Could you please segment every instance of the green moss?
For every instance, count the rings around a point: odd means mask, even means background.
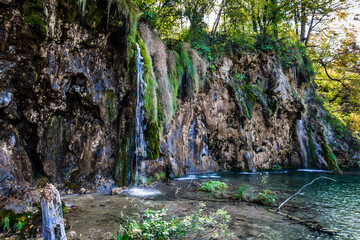
[[[65,184],[68,188],[72,190],[76,190],[80,189],[80,186],[72,182],[65,182]]]
[[[116,94],[112,91],[107,90],[105,93],[105,107],[107,111],[108,115],[108,119],[111,123],[113,121],[116,114],[117,109]]]
[[[135,145],[134,140],[135,130],[134,125],[134,121],[129,121],[129,125],[125,126],[125,133],[122,137],[121,141],[118,144],[117,148],[116,161],[114,175],[115,180],[118,186],[125,186],[130,185],[133,181],[133,170],[131,166],[131,163],[134,158]]]
[[[150,159],[156,159],[159,157],[160,143],[160,138],[159,134],[160,130],[158,123],[159,122],[150,122],[147,126],[145,133],[146,138],[147,142],[147,157]]]
[[[171,54],[174,54],[175,58],[174,69],[171,69],[169,73],[169,78],[171,85],[173,93],[173,108],[174,112],[176,112],[177,106],[176,100],[178,95],[178,91],[180,86],[181,80],[183,76],[184,72],[184,70],[180,55],[175,51],[171,51]]]
[[[324,133],[321,134],[322,144],[322,155],[327,163],[328,167],[329,170],[337,172],[340,172],[340,168],[338,166],[336,158],[332,150],[328,145],[326,141],[326,139]]]
[[[300,83],[309,83],[315,74],[312,61],[310,57],[307,53],[306,48],[303,44],[298,41],[295,42],[291,44],[292,45],[286,48],[281,51],[280,50],[278,57],[281,63],[284,70],[294,67],[296,67],[297,75],[297,76],[300,81]]]
[[[32,15],[27,16],[24,18],[24,22],[30,24],[34,28],[36,32],[40,33],[42,38],[45,39],[47,35],[46,34],[46,30],[45,23],[44,19],[40,16],[36,14],[32,14]]]
[[[239,84],[235,83],[234,84],[235,91],[236,93],[236,97],[240,107],[241,112],[246,118],[250,119],[252,118],[253,108],[255,104],[258,100],[258,98],[256,94],[254,94],[254,90],[252,86],[247,84],[245,85],[240,86]]]
[[[102,19],[105,15],[106,17],[103,6],[98,5],[98,2],[94,0],[90,0],[92,1],[88,1],[86,9],[87,9],[85,17],[86,23],[94,29],[99,30],[102,23]],[[86,0],[82,0],[85,1],[86,4]],[[85,9],[81,10],[84,11],[84,10]]]
[[[148,51],[145,44],[141,38],[140,34],[137,30],[136,37],[136,42],[138,43],[140,50],[141,55],[143,58],[143,64],[144,62],[143,68],[144,72],[143,76],[143,80],[146,82],[146,86],[143,99],[144,103],[145,116],[148,122],[157,122],[158,120],[158,109],[157,100],[156,102],[157,97],[156,93],[157,83],[153,72],[152,61],[150,57],[149,56]]]
[[[316,160],[316,151],[315,153],[316,146],[313,140],[311,131],[306,124],[305,126],[308,138],[308,142],[310,155],[311,160],[315,162]]]
[[[40,40],[45,40],[47,36],[46,24],[44,19],[42,16],[44,13],[44,9],[43,2],[40,0],[29,0],[24,2],[23,6],[24,16],[24,20],[23,18],[24,23],[30,24],[35,32],[35,33],[39,35]]]

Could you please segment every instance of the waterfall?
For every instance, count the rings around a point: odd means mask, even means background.
[[[145,175],[145,169],[146,165],[145,161],[146,155],[146,144],[144,134],[145,127],[144,120],[144,110],[142,109],[143,103],[143,98],[145,83],[143,79],[143,63],[139,45],[137,43],[137,56],[136,64],[137,74],[137,92],[136,115],[136,119],[135,148],[136,161],[135,172],[135,187],[138,186],[138,182],[140,177]],[[140,179],[143,186],[144,184],[144,178]],[[140,172],[139,170],[140,167]]]
[[[308,154],[309,144],[308,145],[309,140],[307,134],[304,124],[304,120],[302,119],[296,121],[296,131],[300,148],[300,152],[302,161],[302,168],[309,168],[309,158]]]

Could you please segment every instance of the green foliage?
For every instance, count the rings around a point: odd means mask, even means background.
[[[335,131],[337,133],[335,136],[340,139],[341,138],[347,135],[351,134],[347,128],[346,127],[345,123],[339,118],[335,115],[328,111],[329,108],[325,108],[326,113],[325,118],[326,124],[331,126]]]
[[[157,181],[162,181],[166,180],[166,176],[165,172],[161,172],[159,173],[155,173],[155,175],[151,177],[147,178],[147,183],[150,184]]]
[[[191,47],[197,50],[199,54],[207,59],[207,60],[212,61],[213,59],[212,54],[211,56],[212,52],[212,48],[210,45],[210,47],[206,45],[205,45],[197,42],[193,42],[191,45]]]
[[[243,198],[245,194],[248,189],[248,186],[242,185],[240,185],[237,192],[236,197],[237,197],[241,199]]]
[[[166,179],[166,175],[165,172],[159,172],[161,173],[157,173],[154,175],[154,179],[155,181],[164,180]]]
[[[3,227],[3,231],[5,232],[9,230],[10,230],[10,219],[7,215],[6,218],[5,216],[2,222]]]
[[[228,187],[225,182],[215,181],[208,181],[210,182],[205,182],[201,184],[201,185],[198,189],[198,190],[208,192],[214,193],[218,191],[225,191]]]
[[[360,168],[360,161],[358,161],[356,162],[358,167]]]
[[[128,218],[124,224],[125,225],[120,225],[116,239],[120,240],[135,239],[133,240],[152,239],[162,240],[173,239],[226,239],[233,238],[235,235],[227,231],[230,220],[230,215],[225,211],[220,209],[207,215],[202,215],[203,207],[193,214],[182,218],[176,216],[171,218],[166,218],[167,209],[164,209],[156,211],[147,209],[141,218],[138,216],[134,218]]]
[[[17,221],[19,222],[15,223],[13,228],[15,232],[17,232],[22,231],[20,230],[24,227],[24,223],[21,221]]]
[[[278,171],[282,170],[282,167],[278,164],[274,164],[272,168],[272,170]]]
[[[277,204],[276,203],[277,195],[272,191],[269,189],[265,189],[255,198],[258,200],[262,203],[269,206]]]
[[[296,76],[299,80],[300,83],[309,83],[315,75],[315,70],[314,70],[312,61],[310,57],[307,52],[306,47],[299,41],[294,41],[290,39],[290,40],[284,42],[278,45],[277,48],[278,57],[283,68],[285,70],[290,68],[295,69]]]
[[[264,174],[265,175],[261,174],[260,175],[261,178],[260,181],[262,185],[266,185],[268,182],[268,173]]]
[[[41,212],[42,211],[38,210],[33,213],[25,212],[16,214],[12,211],[10,210],[4,210],[0,211],[0,232],[8,232],[17,233],[21,232],[23,234],[25,230],[29,231],[32,228],[28,228],[35,220],[40,218],[41,216]]]

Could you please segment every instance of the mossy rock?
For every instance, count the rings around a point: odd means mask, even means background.
[[[305,125],[306,130],[308,139],[309,150],[310,154],[311,160],[315,162],[316,160],[316,146],[313,140],[311,131],[307,125]]]
[[[80,188],[80,186],[75,183],[71,182],[65,182],[65,184],[69,189],[74,190],[79,190]]]
[[[328,146],[324,133],[321,134],[322,144],[322,155],[327,163],[329,171],[330,170],[336,172],[341,172],[341,171],[337,163],[336,157],[333,152],[331,148]]]
[[[131,162],[132,162],[135,156],[135,144],[134,140],[135,132],[134,121],[130,121],[130,123],[125,129],[125,133],[122,137],[122,141],[120,141],[117,147],[116,161],[115,166],[114,177],[115,181],[118,186],[127,186],[134,182],[133,169],[131,166]]]
[[[31,25],[33,30],[38,37],[41,42],[47,38],[47,34],[46,23],[43,16],[44,14],[44,8],[43,1],[39,0],[28,0],[23,3],[24,19],[23,18],[24,23]]]
[[[159,157],[160,145],[160,135],[159,137],[160,132],[160,128],[158,122],[150,122],[147,126],[145,134],[147,142],[147,157],[150,159],[156,159]]]

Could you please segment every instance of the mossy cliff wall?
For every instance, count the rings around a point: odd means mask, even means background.
[[[124,177],[132,166],[129,140],[131,135],[136,97],[136,72],[133,61],[128,53],[133,47],[129,42],[129,38],[137,27],[135,8],[130,1],[116,1],[110,6],[106,0],[88,0],[85,10],[81,9],[76,1],[36,0],[0,1],[0,20],[0,91],[2,100],[0,105],[1,143],[0,157],[4,163],[1,167],[1,187],[4,192],[16,186],[29,186],[44,176],[50,181],[57,183],[71,183],[80,186],[102,190],[110,188],[116,181],[125,185],[129,179]]]
[[[347,144],[350,140],[344,136],[338,137],[326,123],[326,115],[319,104],[313,101],[317,94],[309,83],[311,74],[303,57],[296,58],[293,67],[283,68],[274,52],[250,53],[216,60],[212,69],[188,44],[176,44],[169,49],[145,24],[138,24],[138,11],[130,0],[107,1],[103,0],[88,0],[85,7],[76,1],[64,0],[26,0],[20,1],[0,1],[0,157],[1,164],[0,186],[3,193],[13,190],[50,181],[77,191],[82,187],[105,192],[115,185],[128,185],[134,182],[135,122],[134,118],[136,102],[136,43],[139,44],[144,63],[144,79],[146,83],[144,98],[147,150],[146,168],[148,175],[164,171],[170,176],[177,176],[188,173],[222,170],[241,170],[254,171],[270,169],[276,164],[286,168],[315,167],[338,170],[337,162],[349,164],[357,159],[351,158],[356,149]]]

